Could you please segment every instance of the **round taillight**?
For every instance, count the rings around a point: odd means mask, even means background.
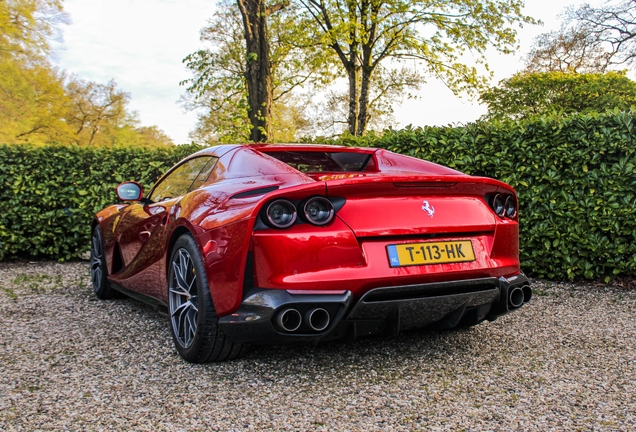
[[[503,217],[505,214],[505,202],[504,197],[500,194],[496,194],[492,199],[492,203],[491,205],[494,212],[499,216]]]
[[[505,210],[505,215],[509,218],[513,218],[517,215],[517,210],[515,198],[511,195],[509,195],[506,199],[504,204]]]
[[[290,202],[284,199],[280,199],[272,202],[268,205],[265,212],[268,221],[274,228],[287,228],[294,224],[297,216],[295,206]]]
[[[324,225],[328,223],[333,219],[334,213],[334,207],[330,201],[323,197],[315,197],[308,200],[303,207],[303,212],[307,221],[315,225]]]

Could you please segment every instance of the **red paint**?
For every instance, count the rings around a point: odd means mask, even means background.
[[[184,196],[153,204],[115,205],[101,211],[95,218],[102,228],[110,279],[126,288],[166,301],[167,297],[167,265],[170,255],[170,245],[177,233],[187,230],[195,239],[204,262],[214,305],[220,317],[237,311],[243,296],[244,277],[248,256],[252,256],[254,267],[254,287],[284,289],[294,293],[339,292],[349,289],[357,298],[372,288],[494,276],[510,276],[519,273],[518,220],[497,217],[485,201],[486,194],[516,194],[510,186],[492,179],[468,176],[446,167],[379,149],[310,145],[270,145],[256,144],[220,146],[205,149],[192,156],[213,155],[219,158],[216,167],[203,187]],[[265,204],[278,197],[299,202],[316,195],[345,201],[331,222],[321,228],[302,222],[284,230],[265,227],[259,215]],[[472,242],[476,260],[471,262],[393,268],[389,266],[386,245],[413,242],[454,240],[465,239]],[[282,151],[307,152],[350,152],[370,155],[371,159],[361,171],[302,173],[266,153]],[[113,273],[114,257],[117,251],[121,251],[122,268]],[[434,209],[433,218],[423,207]]]

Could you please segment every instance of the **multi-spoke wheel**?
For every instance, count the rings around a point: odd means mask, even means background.
[[[113,289],[110,286],[107,279],[107,268],[104,253],[103,239],[100,227],[96,226],[93,231],[92,237],[90,261],[91,269],[91,279],[94,292],[99,299],[111,299],[116,298],[118,293]]]
[[[246,350],[244,344],[229,342],[223,333],[218,330],[218,318],[214,308],[204,267],[195,242],[191,236],[186,234],[180,237],[173,247],[169,264],[168,299],[170,326],[177,351],[185,360],[195,363],[230,360],[242,355]]]
[[[197,278],[192,259],[186,248],[181,248],[177,250],[172,263],[172,276],[170,281],[169,296],[170,318],[176,341],[181,347],[186,348],[190,347],[194,339],[197,326],[198,306],[197,283]]]

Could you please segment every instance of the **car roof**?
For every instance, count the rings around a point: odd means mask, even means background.
[[[333,145],[317,144],[265,144],[258,143],[254,144],[248,144],[248,146],[257,150],[266,152],[269,151],[304,151],[345,152],[374,153],[378,148],[364,147],[354,147]]]
[[[213,155],[220,157],[224,154],[238,147],[244,147],[253,149],[265,153],[269,152],[288,151],[300,152],[304,151],[311,152],[350,152],[371,154],[376,152],[379,149],[370,147],[353,147],[333,145],[315,144],[276,144],[254,143],[248,144],[227,144],[219,145],[203,149],[194,154],[198,156],[203,155]]]
[[[464,174],[448,167],[410,156],[404,155],[381,149],[369,147],[353,147],[316,144],[258,144],[230,144],[220,145],[204,149],[192,155],[188,158],[206,155],[219,157],[220,159],[229,158],[226,162],[233,161],[231,167],[226,163],[227,170],[233,171],[233,177],[245,177],[253,167],[261,164],[262,158],[257,161],[251,158],[257,154],[267,157],[268,161],[265,165],[271,168],[268,172],[272,173],[285,172],[290,166],[276,158],[271,158],[267,153],[287,152],[297,153],[302,152],[338,152],[342,153],[375,154],[377,158],[374,175],[389,174],[397,174],[460,175]],[[235,158],[239,153],[243,156]]]

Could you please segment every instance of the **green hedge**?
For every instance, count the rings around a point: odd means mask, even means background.
[[[469,174],[493,177],[512,185],[518,191],[520,206],[520,243],[522,268],[532,275],[552,279],[581,278],[609,280],[614,275],[636,275],[636,114],[615,112],[605,114],[577,115],[564,118],[550,117],[519,122],[480,122],[461,127],[431,127],[388,132],[373,142],[362,142],[447,165]]]
[[[522,268],[532,275],[553,279],[584,277],[590,279],[610,278],[615,275],[636,276],[636,134],[636,115],[632,113],[610,113],[601,115],[580,115],[563,118],[550,117],[519,122],[480,122],[460,127],[431,127],[385,132],[382,136],[348,140],[341,143],[377,146],[444,164],[470,174],[494,177],[511,184],[519,193],[521,230],[520,235]],[[116,201],[114,189],[120,181],[136,179],[148,188],[159,174],[181,158],[199,149],[196,145],[155,149],[97,149],[56,146],[38,147],[25,145],[5,146],[0,147],[0,259],[24,256],[69,259],[87,250],[89,242],[89,222],[94,212]]]
[[[0,145],[0,253],[0,259],[20,257],[32,257],[70,259],[78,256],[89,249],[90,221],[96,211],[118,201],[114,188],[122,181],[137,180],[146,188],[150,187],[160,174],[179,160],[201,148],[195,145],[154,148],[93,148],[66,146]]]

